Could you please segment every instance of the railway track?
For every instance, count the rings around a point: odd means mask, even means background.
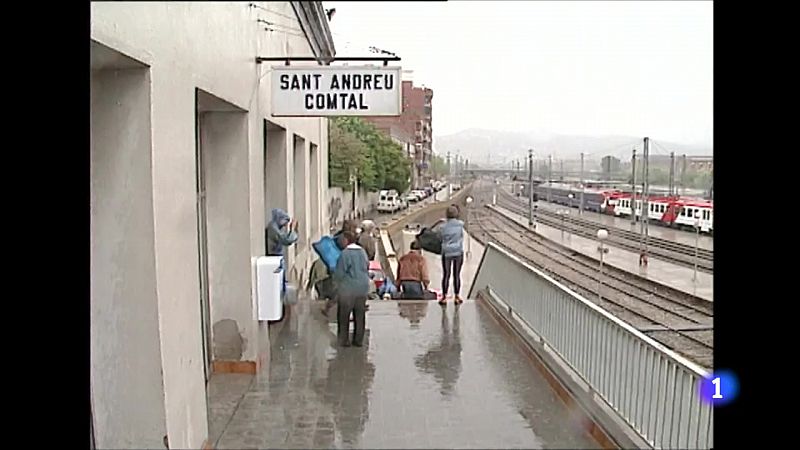
[[[575,291],[659,342],[706,368],[710,368],[713,363],[713,308],[711,302],[656,283],[612,267],[603,267],[601,296],[597,296],[600,283],[597,261],[592,258],[573,251],[558,243],[531,232],[524,227],[487,209],[474,210],[469,220],[468,229],[472,236],[483,243],[493,241],[529,263],[545,271]]]
[[[695,247],[661,238],[649,236],[647,240],[648,246],[648,253],[654,257],[687,267],[694,267],[695,261]],[[536,211],[536,217],[538,222],[557,229],[565,229],[578,236],[595,239],[596,234],[599,224],[591,220],[575,217],[561,217],[554,211],[541,208]],[[637,253],[640,249],[641,234],[616,227],[603,226],[609,231],[608,243],[613,246]],[[503,190],[498,196],[498,205],[518,214],[527,216],[527,206]],[[698,270],[713,274],[713,250],[698,248],[697,253]]]

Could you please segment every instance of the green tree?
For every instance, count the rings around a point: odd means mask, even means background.
[[[333,122],[330,128],[329,145],[329,180],[330,186],[339,187],[348,190],[352,187],[349,179],[351,174],[363,177],[365,172],[368,172],[367,168],[368,164],[367,156],[368,150],[367,146],[352,133]]]
[[[395,189],[399,192],[403,192],[408,189],[411,172],[411,162],[403,150],[401,146],[379,131],[373,125],[355,117],[340,117],[332,120],[331,147],[341,144],[333,142],[333,129],[345,135],[351,136],[364,146],[357,147],[358,151],[363,158],[343,157],[351,152],[354,147],[350,140],[345,147],[349,150],[335,151],[332,147],[330,166],[331,172],[344,170],[344,167],[353,168],[361,184],[371,191],[383,189]]]

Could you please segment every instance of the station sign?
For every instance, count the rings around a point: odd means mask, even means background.
[[[343,66],[339,67],[325,66],[273,66],[271,77],[271,102],[272,116],[281,117],[374,116],[399,116],[402,112],[402,84],[400,67],[370,66]]]

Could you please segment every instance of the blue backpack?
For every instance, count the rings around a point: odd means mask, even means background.
[[[311,244],[315,251],[320,257],[325,264],[329,271],[329,273],[333,273],[342,251],[337,244],[333,236],[324,236],[319,241]]]

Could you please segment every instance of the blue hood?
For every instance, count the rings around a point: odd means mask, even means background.
[[[279,228],[284,226],[290,221],[290,217],[287,212],[279,208],[273,208],[272,211],[272,222],[276,224]]]

